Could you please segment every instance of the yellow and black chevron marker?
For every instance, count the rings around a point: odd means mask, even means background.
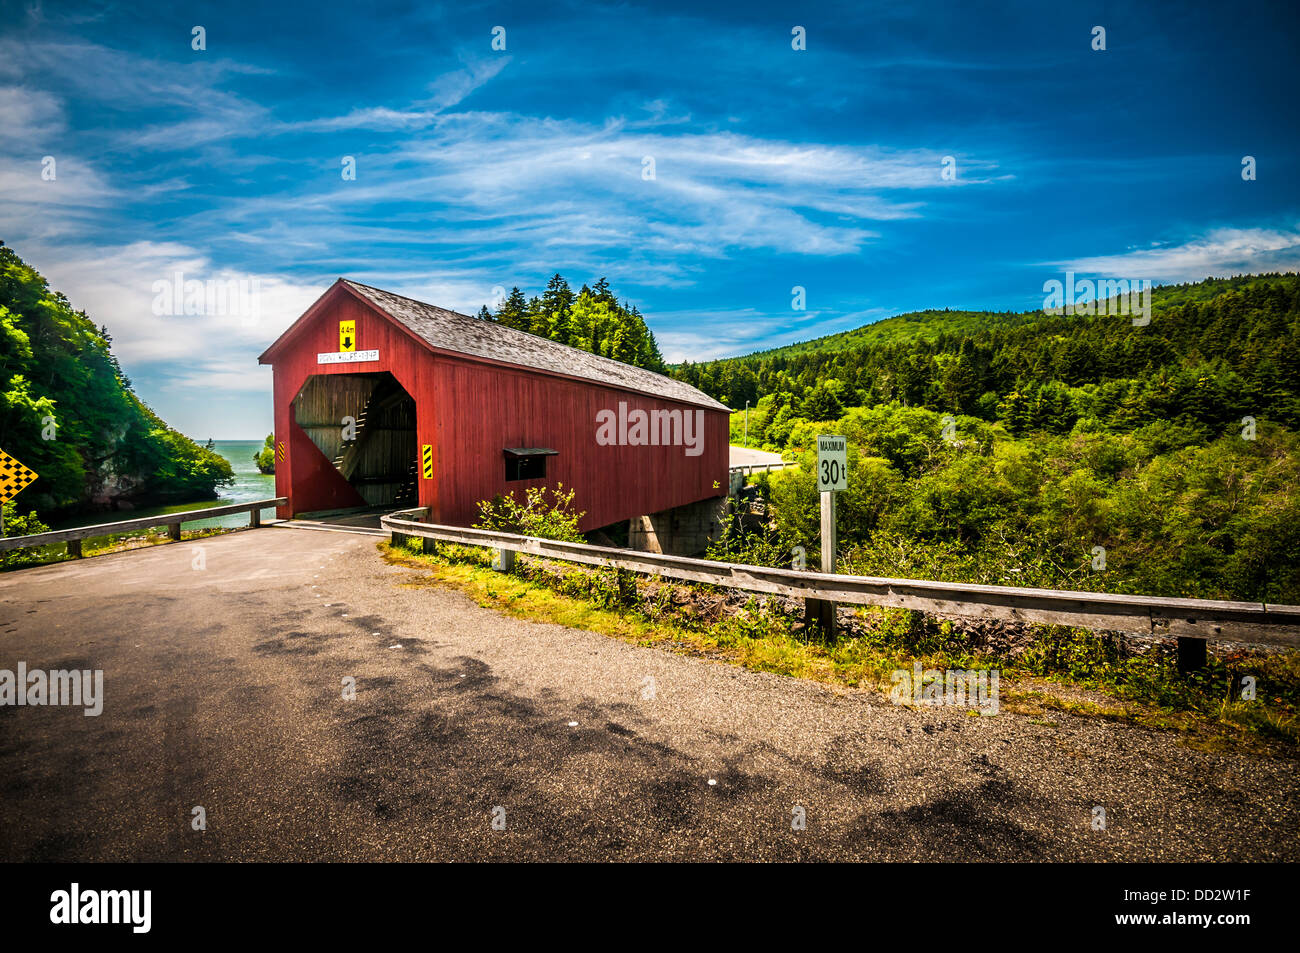
[[[424,479],[433,479],[433,449],[431,445],[422,445],[422,473]]]
[[[284,462],[286,455],[285,444],[282,440],[277,443],[277,448],[276,457],[278,462]]]
[[[0,503],[8,502],[12,499],[23,489],[38,478],[39,475],[0,449]]]

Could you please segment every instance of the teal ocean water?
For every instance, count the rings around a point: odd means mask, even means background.
[[[263,475],[257,469],[252,456],[262,448],[263,440],[214,441],[215,451],[231,463],[236,479],[233,485],[219,488],[219,499],[154,507],[141,507],[131,510],[85,515],[61,524],[56,528],[68,528],[127,519],[161,515],[228,504],[271,498],[275,497],[275,479],[273,475]],[[211,519],[184,521],[185,530],[221,526],[247,526],[249,516],[245,513]],[[263,519],[274,519],[274,507],[262,511]]]

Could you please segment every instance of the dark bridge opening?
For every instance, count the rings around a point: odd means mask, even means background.
[[[370,507],[414,506],[417,498],[416,404],[390,372],[320,375],[310,376],[293,401],[295,421]]]

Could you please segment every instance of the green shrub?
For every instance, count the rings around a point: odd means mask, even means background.
[[[583,543],[584,538],[578,527],[584,513],[573,510],[574,490],[564,491],[563,484],[558,484],[551,492],[551,502],[546,501],[547,487],[533,487],[526,490],[522,501],[518,500],[514,492],[479,502],[480,520],[475,524],[476,528],[543,538]]]
[[[3,537],[13,537],[36,534],[49,531],[49,527],[40,520],[34,510],[28,513],[19,514],[13,501],[3,503]],[[33,549],[11,550],[0,555],[0,567],[9,568],[32,564],[39,561],[39,548]]]
[[[274,434],[269,434],[266,438],[263,448],[253,455],[253,460],[259,471],[263,474],[270,475],[275,473],[275,461]]]

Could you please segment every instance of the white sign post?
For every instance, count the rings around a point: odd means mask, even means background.
[[[817,440],[817,482],[820,493],[821,539],[821,572],[835,573],[836,547],[836,517],[835,494],[847,488],[847,439],[842,435],[818,435]],[[807,615],[810,621],[816,621],[824,637],[829,640],[835,638],[835,604],[825,600],[807,600]]]

